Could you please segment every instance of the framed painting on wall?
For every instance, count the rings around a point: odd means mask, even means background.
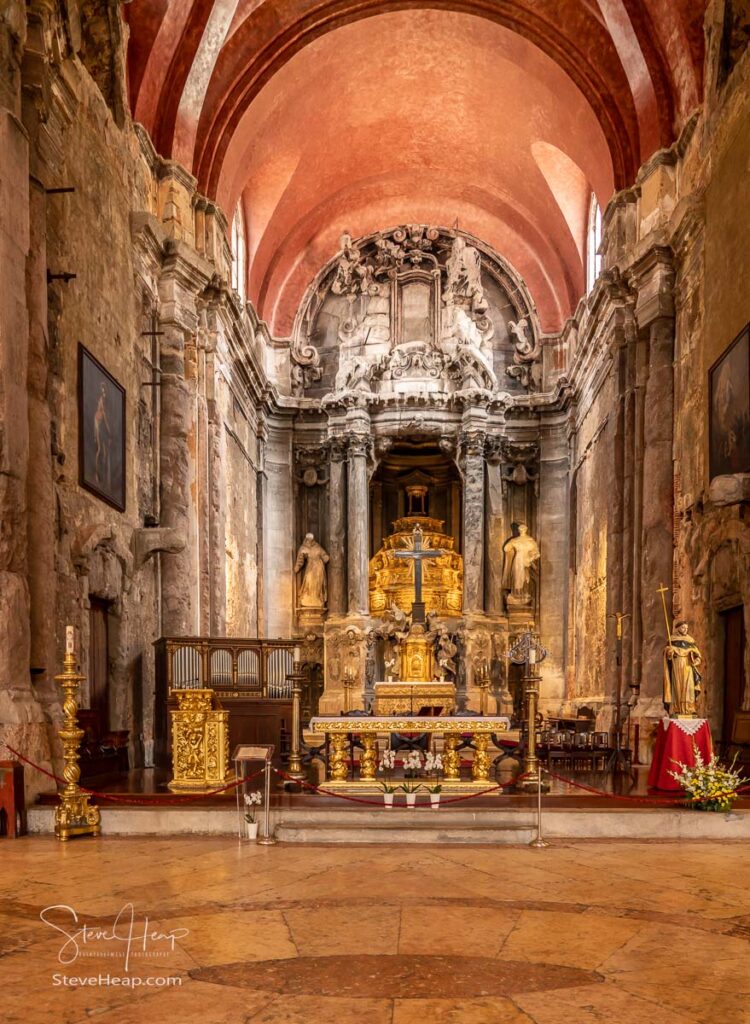
[[[720,475],[750,472],[750,323],[743,330],[711,368],[709,372],[710,411],[709,424],[709,462],[711,479]]]
[[[124,511],[126,504],[125,453],[125,419],[126,391],[80,342],[78,352],[79,469],[79,477],[81,485],[118,510]]]

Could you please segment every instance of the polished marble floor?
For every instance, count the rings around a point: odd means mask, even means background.
[[[262,847],[226,838],[109,838],[59,843],[50,837],[0,841],[0,1019],[6,1024],[66,1024],[94,1021],[104,1024],[300,1024],[311,1021],[360,1024],[594,1024],[622,1022],[637,1024],[745,1024],[750,1021],[750,856],[744,843],[565,842],[544,851],[518,847]]]

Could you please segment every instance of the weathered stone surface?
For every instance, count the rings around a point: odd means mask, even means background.
[[[743,474],[724,475],[712,478],[709,488],[709,499],[716,506],[732,505],[744,501],[750,501],[750,474]]]

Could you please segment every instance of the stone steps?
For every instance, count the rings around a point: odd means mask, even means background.
[[[278,838],[289,843],[360,843],[527,843],[532,835],[536,816],[530,808],[484,807],[471,810],[460,805],[432,811],[429,807],[408,810],[402,807],[390,811],[353,805],[347,807],[273,808],[269,818]],[[696,812],[682,809],[625,805],[615,808],[546,807],[543,816],[544,835],[551,839],[609,839],[682,841],[699,840],[750,840],[750,810],[742,809],[728,815]],[[209,835],[238,836],[238,819],[235,807],[136,807],[102,808],[102,835]],[[51,834],[54,829],[54,807],[37,805],[28,810],[29,831],[33,834]]]
[[[495,826],[487,824],[471,824],[461,825],[450,820],[443,823],[399,822],[367,823],[357,820],[349,824],[320,823],[285,821],[276,826],[275,835],[278,841],[289,843],[335,844],[505,844],[527,844],[534,836],[533,828],[512,826]]]

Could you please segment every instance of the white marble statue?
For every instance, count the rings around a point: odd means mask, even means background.
[[[325,608],[327,603],[327,586],[326,565],[329,560],[329,555],[315,539],[313,533],[307,533],[298,551],[294,568],[295,574],[302,572],[302,576],[298,591],[297,600],[298,608]]]
[[[503,566],[502,589],[508,593],[507,601],[508,605],[529,605],[532,599],[531,584],[531,568],[540,560],[540,550],[536,541],[528,533],[527,524],[519,523],[518,534],[507,540],[503,546],[504,562]]]
[[[467,302],[472,314],[485,314],[487,307],[481,282],[481,268],[480,255],[474,247],[467,245],[463,236],[457,235],[453,241],[450,254],[446,262],[446,280],[443,298],[446,303],[453,301]]]
[[[467,385],[473,383],[480,387],[488,387],[494,391],[499,385],[492,364],[492,349],[475,322],[463,308],[450,301],[443,308],[441,349],[462,366],[462,384]]]

